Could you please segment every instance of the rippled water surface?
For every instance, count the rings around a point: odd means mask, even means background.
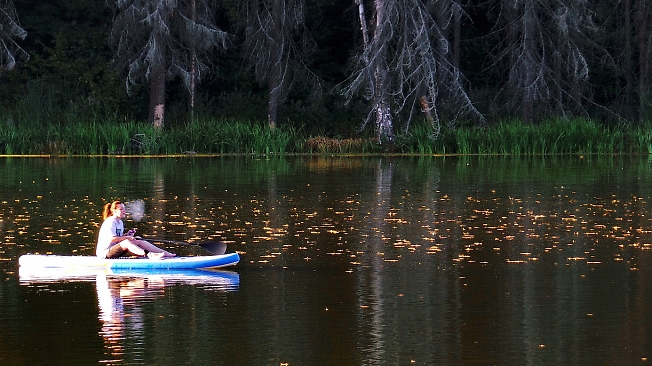
[[[652,160],[646,156],[574,157],[303,157],[141,158],[0,158],[0,365],[268,365],[631,364],[646,363],[652,356]],[[83,271],[60,273],[19,271],[17,257],[30,252],[93,256],[102,203],[115,199],[145,205],[125,223],[146,237],[197,242],[224,239],[242,258],[238,265],[221,272],[111,273]],[[206,255],[198,246],[167,246],[180,255]]]

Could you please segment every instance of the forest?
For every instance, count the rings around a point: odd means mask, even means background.
[[[652,79],[652,3],[642,0],[145,0],[0,0],[0,117],[8,127],[92,124],[102,126],[128,120],[148,123],[156,131],[205,121],[202,126],[232,120],[257,122],[272,130],[291,127],[311,136],[342,139],[367,137],[382,145],[418,129],[433,141],[445,139],[447,131],[463,128],[482,128],[506,123],[518,129],[552,122],[562,130],[576,127],[578,119],[602,126],[604,132],[639,130],[649,122]]]

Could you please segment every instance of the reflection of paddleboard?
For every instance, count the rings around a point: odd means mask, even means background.
[[[20,284],[26,285],[37,283],[78,282],[95,282],[98,277],[107,278],[154,278],[164,280],[166,284],[193,284],[208,285],[217,289],[230,290],[237,290],[239,283],[239,276],[238,272],[219,270],[179,269],[120,269],[98,268],[52,268],[28,266],[20,266],[19,271]]]
[[[52,268],[64,268],[68,269],[89,268],[122,269],[200,269],[217,268],[235,265],[239,262],[239,256],[236,252],[227,254],[206,256],[177,257],[160,259],[138,258],[127,258],[105,259],[94,256],[70,256],[30,254],[24,255],[19,258],[19,263],[20,267]]]

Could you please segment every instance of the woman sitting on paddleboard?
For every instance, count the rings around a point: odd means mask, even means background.
[[[152,259],[158,259],[168,257],[173,257],[176,255],[166,251],[144,240],[134,238],[135,230],[131,230],[127,233],[124,233],[124,224],[122,220],[127,214],[125,205],[120,200],[105,204],[103,211],[103,220],[99,233],[96,251],[96,255],[101,258],[117,258],[132,254],[139,256],[146,256]]]

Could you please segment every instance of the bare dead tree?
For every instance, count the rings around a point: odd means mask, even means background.
[[[112,42],[116,49],[115,61],[119,70],[126,70],[126,79],[127,89],[143,81],[150,81],[150,121],[159,128],[164,125],[166,78],[177,76],[181,78],[190,95],[190,106],[194,109],[195,88],[202,75],[208,72],[213,64],[212,54],[217,50],[226,48],[228,34],[217,27],[213,19],[216,11],[214,1],[208,0],[116,0],[115,4],[116,14],[111,35]]]
[[[314,46],[309,33],[305,28],[305,0],[243,0],[238,2],[238,6],[244,20],[244,29],[246,56],[253,66],[257,82],[266,84],[269,91],[268,102],[268,124],[270,128],[275,128],[278,122],[278,109],[284,98],[294,73],[302,72],[318,86],[318,79],[304,66],[303,59],[311,50]]]
[[[623,64],[624,68],[625,84],[625,89],[624,93],[625,99],[625,105],[630,106],[632,98],[632,92],[634,89],[633,83],[634,77],[632,32],[632,0],[623,0],[622,2],[624,7],[623,11],[624,35],[625,46],[624,47],[624,60]]]
[[[378,141],[392,141],[394,137],[394,125],[393,116],[408,106],[414,111],[420,105],[426,108],[436,137],[440,128],[440,110],[444,108],[452,110],[454,119],[465,113],[470,113],[480,119],[484,119],[473,105],[463,85],[464,79],[454,62],[453,50],[444,29],[455,22],[455,16],[462,16],[461,7],[456,1],[450,0],[425,1],[421,0],[374,0],[369,2],[354,0],[358,12],[363,41],[361,51],[353,58],[355,70],[342,92],[350,99],[359,92],[373,103],[365,125],[375,117],[375,133]]]
[[[504,35],[505,44],[498,56],[509,61],[506,64],[508,79],[501,95],[507,95],[509,109],[529,121],[551,114],[565,116],[570,112],[587,113],[583,105],[583,98],[589,78],[589,65],[585,52],[588,47],[599,47],[587,36],[596,29],[586,0],[500,0],[504,27],[498,31]]]
[[[28,53],[16,42],[16,38],[22,40],[26,37],[27,33],[19,24],[17,15],[12,0],[0,0],[0,72],[12,70],[15,66],[18,60],[27,60],[29,57]]]

